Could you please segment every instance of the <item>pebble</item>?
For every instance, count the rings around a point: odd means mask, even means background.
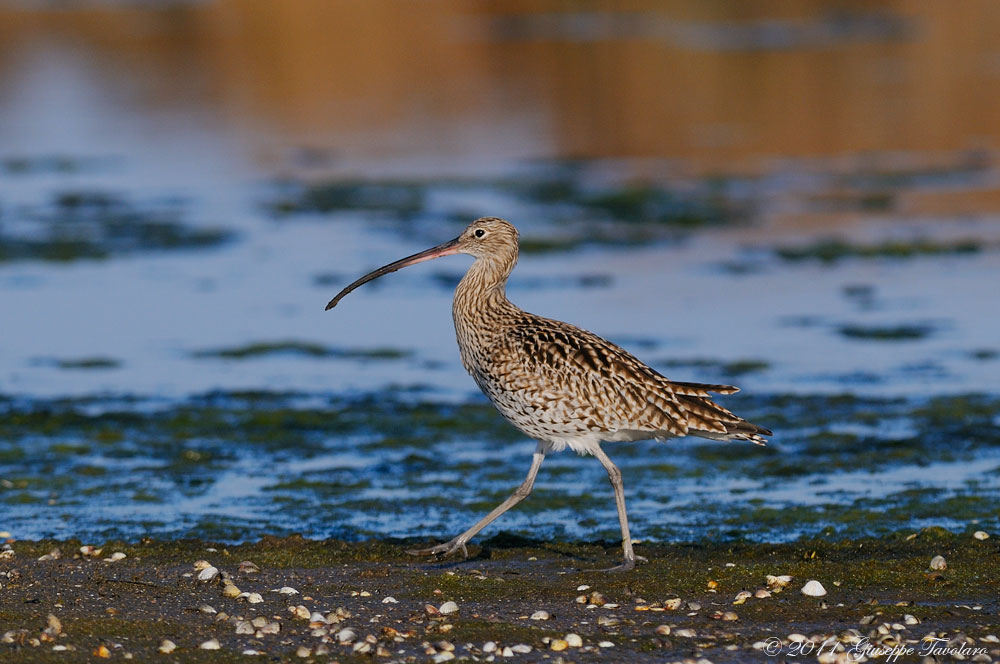
[[[110,650],[103,644],[97,647],[93,652],[94,656],[101,658],[109,658],[111,655]]]
[[[85,545],[80,547],[79,551],[82,556],[87,557],[98,557],[101,553],[103,549],[95,547],[91,545]]]
[[[754,596],[748,591],[742,591],[737,594],[733,603],[735,605],[737,605],[745,603],[747,599],[748,599]]]
[[[352,643],[356,640],[357,636],[353,630],[348,628],[344,628],[337,633],[336,637],[339,643],[346,644]]]
[[[242,620],[244,621],[237,621],[235,625],[235,634],[252,634],[256,631],[253,625],[248,621]]]
[[[681,605],[683,601],[679,598],[671,598],[663,602],[663,608],[670,610],[677,610]]]
[[[912,625],[917,624],[921,621],[911,614],[904,614],[904,623],[908,625]]]
[[[104,559],[105,562],[116,562],[126,558],[126,554],[122,552],[113,552],[110,557]]]
[[[724,621],[735,621],[739,619],[737,614],[732,611],[727,611],[722,613],[721,619]]]
[[[584,584],[577,587],[576,589],[578,592],[582,592],[590,589],[591,586],[587,585]]]
[[[513,652],[521,654],[529,654],[532,650],[532,646],[525,644],[518,644],[511,648]]]
[[[241,652],[242,655],[247,656],[255,656],[260,654],[260,652],[256,650],[252,649],[246,649]]]
[[[305,620],[309,619],[311,614],[305,606],[301,605],[297,605],[295,606],[291,606],[288,608],[290,613],[291,613],[297,618]]]
[[[233,582],[229,582],[224,584],[223,590],[223,594],[225,597],[234,598],[239,597],[242,593],[239,588],[232,583]]]
[[[193,564],[194,571],[200,571],[213,566],[206,560],[201,559],[197,561]]]
[[[974,538],[978,540],[983,541],[989,538],[991,536],[987,532],[983,531],[976,531],[973,535]]]
[[[52,637],[58,637],[62,632],[62,624],[58,617],[51,613],[47,617],[47,626],[43,633]]]
[[[670,635],[671,631],[670,626],[665,624],[661,624],[655,630],[658,635],[662,636],[666,636]]]
[[[930,564],[930,570],[943,570],[947,569],[947,565],[946,561],[944,557],[940,555],[936,555],[931,559]]]
[[[793,578],[791,575],[784,575],[776,576],[767,574],[766,579],[767,586],[772,590],[780,590],[789,585]]]
[[[818,597],[825,596],[827,592],[820,582],[813,580],[809,580],[801,589],[801,593],[808,596]]]
[[[210,650],[219,650],[221,647],[219,640],[214,638],[207,641],[203,642],[199,645],[199,649]]]
[[[807,641],[808,637],[802,634],[798,633],[792,633],[787,636],[788,641],[792,643],[803,643]]]
[[[300,646],[296,651],[296,655],[301,658],[311,657],[312,653],[310,648],[304,646]]]
[[[443,651],[445,652],[440,652],[433,656],[433,662],[438,663],[454,660],[455,656],[453,652],[447,651]]]
[[[172,652],[176,649],[176,644],[168,639],[163,639],[158,648],[159,653],[168,654]]]
[[[386,596],[382,601],[383,604],[394,604],[398,603],[398,600],[391,596]]]
[[[497,644],[493,641],[489,641],[483,644],[482,649],[484,653],[491,653],[497,650]]]
[[[772,597],[772,593],[766,589],[760,587],[754,594],[755,598],[762,599]]]
[[[258,573],[261,571],[259,566],[251,561],[243,561],[239,563],[238,571],[241,573],[246,574]]]
[[[608,641],[602,641],[597,644],[601,648],[611,648],[615,646],[616,645],[612,642]]]
[[[501,655],[505,657],[512,657],[514,656],[514,652],[509,646],[505,646],[501,651]]]
[[[550,614],[544,610],[540,610],[534,612],[530,617],[531,620],[537,620],[541,621],[550,619]]]
[[[199,608],[200,611],[204,613],[213,614],[217,613],[216,609],[210,605],[206,604],[202,604]]]
[[[695,629],[685,628],[674,630],[673,634],[678,637],[689,638],[694,638],[696,635]]]
[[[289,586],[285,586],[280,588],[271,590],[273,592],[277,592],[281,594],[290,595],[299,594],[299,591]]]
[[[253,592],[255,593],[249,593],[246,598],[248,603],[255,604],[264,602],[262,595],[259,593]]]
[[[310,623],[319,623],[326,624],[326,619],[321,613],[313,611],[309,617]]]
[[[563,639],[553,639],[549,645],[551,650],[556,651],[561,651],[566,650],[569,646],[568,642]]]
[[[203,581],[208,581],[213,579],[219,574],[219,570],[215,567],[210,565],[208,567],[204,568],[199,572],[197,576],[198,580]]]
[[[447,615],[455,613],[459,611],[458,605],[453,601],[447,601],[438,608],[438,611],[440,614]]]
[[[565,640],[568,646],[576,648],[582,646],[583,644],[582,638],[578,634],[570,633],[565,636]]]

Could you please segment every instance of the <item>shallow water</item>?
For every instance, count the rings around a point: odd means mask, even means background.
[[[459,531],[505,497],[522,479],[534,445],[500,420],[487,402],[440,400],[433,390],[389,390],[362,396],[281,395],[274,393],[213,394],[173,403],[110,403],[99,398],[83,400],[20,399],[2,403],[4,448],[0,461],[5,526],[20,537],[72,537],[201,536],[237,542],[270,533],[300,532],[312,537],[431,537]],[[776,428],[770,447],[690,441],[609,445],[609,453],[624,471],[634,531],[639,538],[681,540],[714,537],[782,541],[809,535],[862,536],[935,525],[958,529],[1000,527],[994,505],[1000,494],[1000,454],[996,397],[942,397],[932,400],[764,394],[727,400],[739,412]],[[606,474],[595,460],[566,453],[553,455],[545,462],[532,498],[502,520],[501,528],[521,533],[587,539],[615,537],[616,521]]]
[[[365,135],[345,120],[333,156],[311,109],[329,104],[327,87],[294,95],[285,114],[267,121],[274,91],[252,87],[248,109],[185,77],[184,41],[165,40],[170,57],[136,60],[135,70],[101,65],[106,44],[65,40],[44,21],[72,21],[73,12],[31,24],[25,9],[5,24],[25,20],[24,37],[1,52],[0,143],[0,528],[19,538],[164,535],[243,540],[269,533],[301,532],[313,537],[440,536],[454,534],[502,499],[523,478],[533,446],[495,414],[460,367],[450,317],[450,293],[469,261],[461,256],[415,267],[367,285],[329,313],[322,307],[341,287],[368,270],[454,236],[478,214],[502,214],[522,230],[522,257],[507,291],[526,310],[578,324],[625,346],[672,379],[737,383],[745,393],[722,402],[776,433],[767,449],[694,441],[609,446],[624,472],[634,533],[653,540],[741,537],[778,541],[811,534],[855,535],[940,525],[955,529],[997,527],[999,317],[987,315],[1000,267],[999,172],[990,153],[940,134],[899,153],[872,137],[845,132],[827,154],[763,113],[730,134],[725,117],[710,128],[687,115],[673,117],[683,132],[658,136],[656,159],[635,135],[620,145],[594,147],[575,119],[580,101],[551,102],[535,91],[529,103],[458,109],[466,139],[427,145],[427,124],[407,115]],[[600,464],[565,453],[546,460],[534,496],[495,527],[518,532],[588,539],[617,537],[612,499]],[[513,43],[542,41],[547,58],[614,52],[646,34],[607,44],[602,31],[639,25],[596,15],[516,20],[491,37],[444,42],[443,52],[494,42],[506,63],[520,62]],[[764,33],[712,20],[678,23],[658,36],[707,60],[734,50],[770,50]],[[820,32],[853,53],[860,35],[883,44],[870,67],[891,60],[908,30],[867,30],[897,24],[793,20],[783,30],[839,25],[847,31]],[[567,103],[571,112],[563,140],[539,141],[540,127],[559,125]],[[812,55],[794,41],[782,47],[780,70]],[[356,93],[361,107],[379,106],[389,89]],[[747,63],[725,54],[724,83]],[[598,32],[577,40],[557,36],[582,25]],[[690,102],[709,116],[721,107],[711,99]],[[661,117],[636,111],[636,128]],[[936,117],[918,116],[914,127],[931,127]],[[847,100],[833,116],[858,112]],[[200,5],[187,29],[203,24]],[[503,83],[517,88],[525,69]],[[764,145],[789,155],[774,160]]]

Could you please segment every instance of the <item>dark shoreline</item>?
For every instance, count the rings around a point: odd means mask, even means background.
[[[651,560],[631,573],[606,574],[594,570],[616,564],[621,550],[613,543],[542,542],[500,535],[470,548],[470,560],[423,561],[404,554],[409,541],[348,542],[266,537],[255,543],[229,546],[199,540],[106,542],[97,556],[80,554],[80,541],[13,541],[0,563],[0,660],[7,662],[92,661],[97,657],[143,661],[247,661],[246,649],[260,652],[255,661],[424,662],[458,660],[609,662],[816,660],[817,651],[787,639],[796,634],[850,650],[852,637],[904,649],[898,661],[919,661],[928,636],[972,661],[1000,658],[1000,571],[1000,537],[984,539],[934,528],[880,538],[767,544],[736,542],[639,545],[638,552]],[[195,562],[204,559],[220,571],[212,580],[198,580]],[[781,592],[771,583],[769,597],[753,596],[769,586],[767,575],[794,577]],[[819,580],[828,594],[808,598],[799,591],[808,580]],[[261,594],[259,604],[237,597],[225,577],[241,592]],[[357,636],[351,645],[342,645],[336,635],[348,628]],[[254,617],[271,624],[276,634],[257,632]],[[940,554],[947,562],[945,570],[930,570],[930,560]],[[458,613],[439,615],[433,611],[452,600]],[[157,651],[165,638],[177,645],[169,655]],[[567,633],[579,635],[583,646],[564,645]],[[199,645],[215,638],[220,649],[202,650]],[[304,614],[318,612],[331,623],[312,621]],[[117,551],[126,555],[118,561],[104,560]],[[252,561],[261,571],[250,571],[241,561]],[[282,594],[274,590],[288,586],[299,593]],[[58,559],[39,560],[58,548]],[[46,632],[50,613],[59,621]]]

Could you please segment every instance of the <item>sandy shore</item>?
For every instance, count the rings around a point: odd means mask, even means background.
[[[406,543],[315,541],[294,537],[233,546],[190,540],[159,542],[9,541],[0,557],[0,659],[4,662],[76,662],[100,658],[166,662],[208,661],[441,662],[452,660],[530,662],[798,661],[849,661],[850,656],[900,653],[896,661],[919,661],[932,652],[941,660],[1000,661],[1000,540],[933,529],[879,539],[782,544],[710,543],[638,546],[651,562],[630,573],[606,574],[594,570],[616,564],[619,550],[615,545],[532,541],[499,536],[470,549],[470,560],[427,562],[406,555]],[[800,591],[809,580],[820,582],[827,594],[809,597]],[[930,569],[934,556],[943,556],[945,569]]]

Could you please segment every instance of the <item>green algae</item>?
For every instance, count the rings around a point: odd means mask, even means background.
[[[723,376],[737,377],[769,370],[772,366],[770,362],[761,359],[751,358],[745,358],[731,361],[727,361],[704,358],[666,358],[656,362],[655,366],[667,369],[695,369],[711,371]]]
[[[75,190],[55,192],[48,204],[22,211],[22,223],[34,229],[28,234],[13,234],[0,232],[0,263],[24,260],[67,262],[84,259],[102,259],[141,252],[211,248],[220,246],[233,239],[234,234],[225,229],[194,226],[186,222],[184,206],[177,201],[163,200],[137,202],[116,193],[100,191]]]
[[[966,255],[979,253],[985,249],[983,241],[971,239],[948,242],[926,240],[904,241],[888,241],[876,244],[861,244],[839,239],[824,239],[802,246],[787,246],[779,247],[774,250],[775,255],[788,262],[818,261],[823,263],[832,264],[847,259],[907,259],[925,256]]]
[[[119,360],[114,358],[102,356],[94,356],[92,357],[86,357],[67,359],[56,359],[45,361],[60,369],[75,370],[81,369],[84,370],[98,370],[119,368],[123,363]]]
[[[470,192],[478,192],[490,200],[508,198],[518,207],[531,206],[539,210],[538,218],[548,220],[540,226],[523,228],[519,247],[523,255],[573,251],[592,246],[636,246],[656,242],[678,242],[693,232],[742,222],[750,216],[747,208],[729,192],[727,179],[705,179],[692,188],[679,188],[648,181],[609,183],[599,186],[584,182],[582,173],[570,167],[527,179],[363,180],[347,179],[315,182],[287,181],[276,183],[261,205],[274,219],[289,220],[302,216],[328,215],[333,219],[357,219],[357,212],[380,217],[390,230],[410,236],[433,223],[435,234],[444,219],[455,233],[475,218],[496,211],[472,209],[464,201]],[[318,282],[325,285],[331,281],[329,275],[318,275]],[[448,202],[458,192],[457,202]]]
[[[928,324],[912,324],[890,325],[883,326],[873,325],[848,324],[838,327],[838,333],[846,338],[858,340],[883,341],[912,341],[924,339],[936,331],[936,327]]]
[[[275,184],[276,193],[264,204],[265,210],[278,217],[307,213],[322,214],[351,211],[374,212],[391,215],[403,219],[411,218],[424,210],[427,187],[420,183],[397,181],[339,180],[326,182],[310,183],[285,181]]]
[[[276,355],[297,355],[305,357],[370,360],[391,360],[404,359],[412,356],[412,351],[388,347],[381,347],[366,349],[340,349],[310,342],[291,340],[278,341],[256,342],[240,346],[194,351],[191,356],[199,359],[212,358],[235,360],[241,360]]]
[[[383,395],[315,396],[263,392],[211,393],[156,409],[98,399],[0,400],[0,506],[51,504],[70,520],[89,520],[118,535],[138,532],[136,524],[103,514],[91,499],[159,505],[158,514],[138,508],[154,533],[193,534],[234,541],[293,530],[349,538],[381,536],[387,523],[394,534],[442,534],[456,532],[506,497],[524,478],[532,445],[484,400],[440,402],[419,391],[400,390]],[[713,536],[729,539],[765,535],[774,540],[827,530],[852,537],[937,519],[951,526],[977,519],[992,525],[997,517],[988,508],[997,491],[996,481],[961,470],[963,464],[1000,465],[1000,435],[994,423],[1000,404],[992,395],[966,395],[917,400],[861,398],[857,396],[737,395],[720,400],[729,408],[777,432],[767,447],[698,440],[608,445],[608,454],[622,468],[635,532],[654,539],[681,540],[714,521]],[[528,533],[539,522],[547,534],[615,536],[616,528],[606,476],[599,465],[567,455],[554,455],[543,467],[535,493],[499,524]],[[200,500],[231,487],[238,497],[176,520],[168,516],[177,501]],[[882,473],[898,472],[912,484],[912,495],[878,486]],[[762,500],[769,485],[796,488],[780,501]],[[21,518],[35,520],[26,509],[9,512],[5,526],[16,532]],[[966,479],[944,485],[936,478],[942,471]],[[240,488],[246,478],[254,488],[247,494]]]

